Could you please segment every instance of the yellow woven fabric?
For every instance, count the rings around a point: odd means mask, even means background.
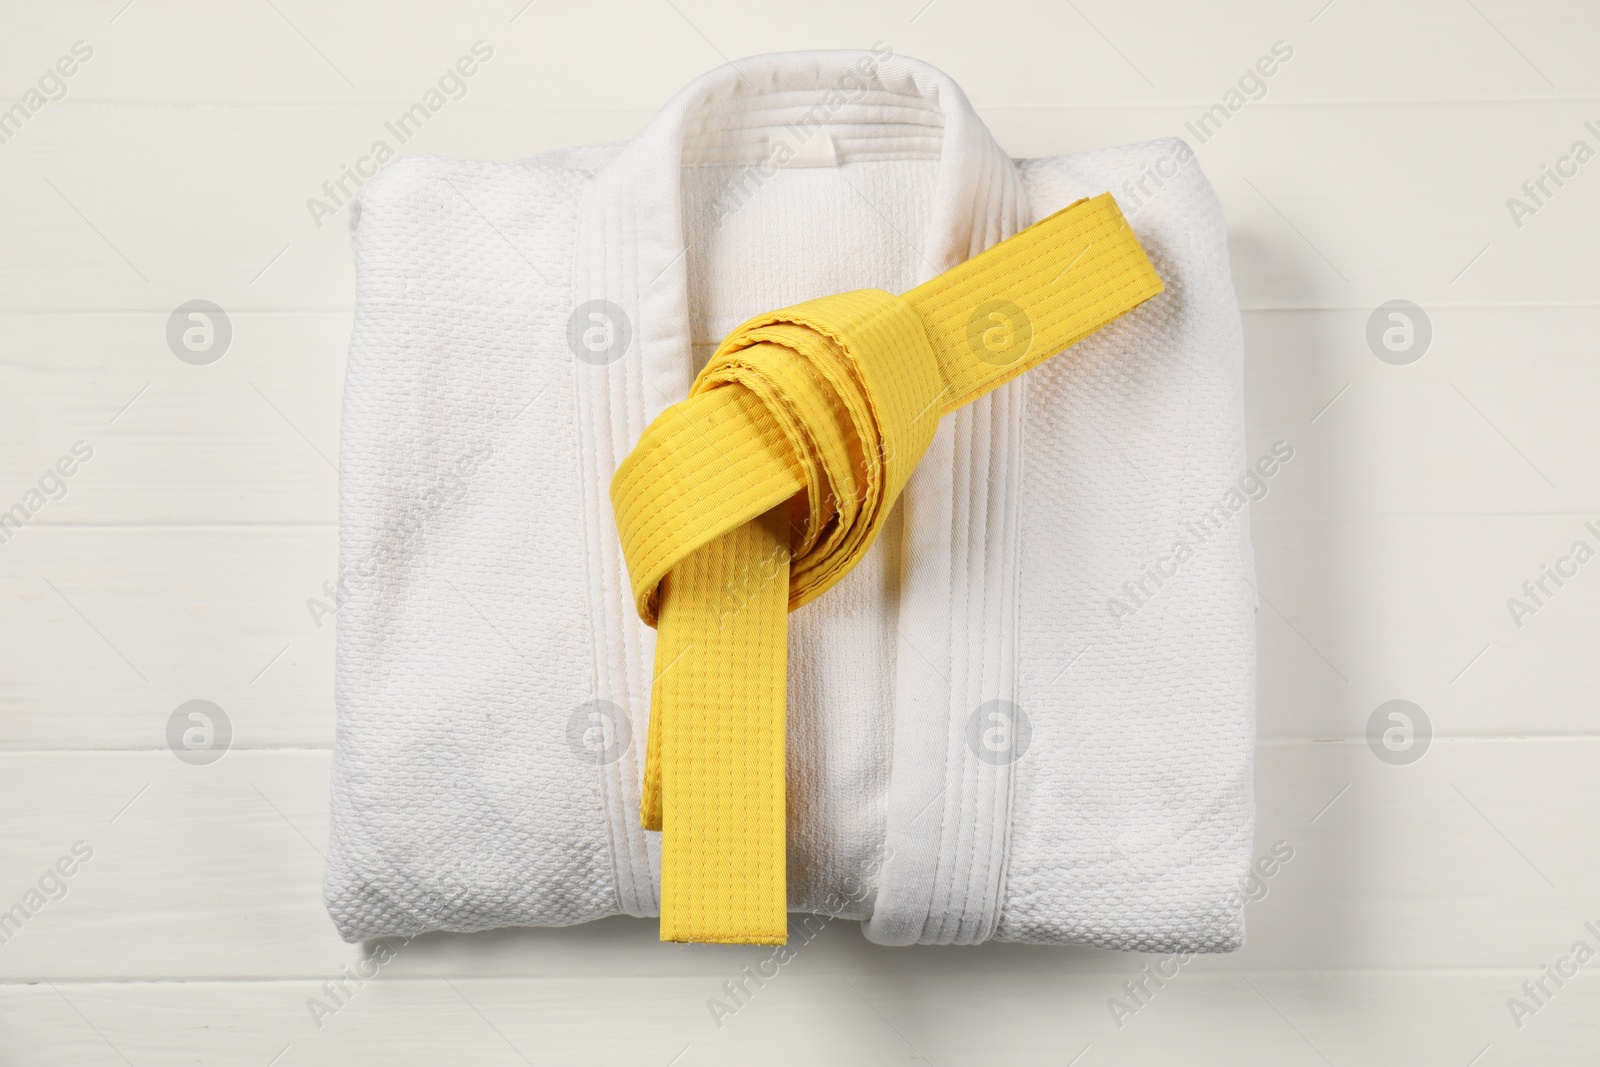
[[[643,826],[662,832],[661,940],[780,944],[786,941],[785,815],[786,613],[818,597],[864,556],[933,436],[938,419],[1040,363],[1163,290],[1162,284],[1109,193],[1070,206],[902,296],[868,289],[821,298],[752,319],[727,336],[696,379],[687,398],[655,419],[613,477],[611,493],[637,611],[659,631],[642,803]]]

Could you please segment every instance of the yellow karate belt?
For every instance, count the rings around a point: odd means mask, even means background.
[[[689,396],[654,419],[616,473],[610,491],[638,613],[658,634],[641,812],[643,827],[662,831],[661,940],[783,945],[787,936],[785,746],[787,613],[820,596],[863,558],[934,434],[938,419],[1011,380],[1164,290],[1163,285],[1109,193],[1076,203],[901,296],[870,288],[821,298],[751,319],[726,338],[693,383]]]

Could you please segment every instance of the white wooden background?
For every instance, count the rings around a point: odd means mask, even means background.
[[[1519,629],[1505,603],[1600,518],[1598,161],[1589,162],[1518,228],[1505,202],[1580,139],[1600,149],[1600,9],[1582,0],[1308,0],[1229,3],[953,0],[758,5],[747,0],[314,4],[304,0],[5,0],[0,28],[0,101],[9,106],[80,39],[94,54],[0,152],[0,510],[16,502],[79,439],[94,455],[0,552],[0,910],[11,907],[79,840],[94,854],[0,949],[0,1064],[733,1064],[737,1063],[1522,1065],[1600,1061],[1600,960],[1582,968],[1518,1026],[1506,1003],[1580,940],[1600,948],[1600,754],[1600,562],[1589,563]],[[480,38],[495,55],[407,149],[495,160],[632,135],[680,85],[726,58],[796,47],[865,47],[880,39],[952,73],[1014,156],[1053,154],[1181,132],[1280,39],[1295,55],[1198,153],[1227,209],[1247,343],[1251,455],[1287,439],[1297,453],[1253,514],[1262,590],[1257,853],[1284,839],[1296,852],[1248,912],[1249,945],[1235,956],[1196,959],[1119,1029],[1106,1006],[1146,958],[1069,948],[880,949],[837,922],[720,1029],[705,1005],[758,949],[659,946],[652,922],[416,939],[319,1026],[306,1005],[360,953],[339,941],[319,902],[332,706],[333,625],[316,628],[305,604],[335,572],[337,414],[353,284],[343,214],[318,230],[304,204]],[[209,767],[183,764],[165,746],[167,717],[191,698],[217,702],[233,724],[232,750]],[[235,331],[225,358],[206,367],[180,362],[163,337],[170,311],[196,297],[224,307]],[[1369,351],[1364,329],[1374,307],[1397,297],[1424,307],[1434,339],[1420,362],[1390,366]],[[1383,763],[1364,739],[1371,711],[1397,697],[1423,707],[1436,735],[1420,762]]]

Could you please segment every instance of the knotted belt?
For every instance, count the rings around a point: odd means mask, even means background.
[[[783,945],[787,931],[785,731],[787,613],[820,596],[863,558],[931,440],[939,419],[1045,360],[1158,293],[1161,282],[1110,194],[1076,203],[899,297],[871,288],[821,298],[751,319],[726,337],[692,385],[689,396],[654,419],[616,473],[610,491],[638,614],[658,631],[641,813],[644,828],[662,831],[661,940]]]

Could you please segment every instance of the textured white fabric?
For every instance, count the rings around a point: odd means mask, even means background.
[[[638,829],[639,788],[654,636],[634,616],[606,493],[611,473],[650,419],[681,396],[711,346],[747,316],[801,299],[864,286],[904,291],[1078,197],[1113,191],[1165,280],[1169,291],[1068,353],[946,420],[877,547],[839,587],[790,618],[789,757],[790,909],[857,917],[880,943],[1071,942],[1126,948],[1228,950],[1243,939],[1236,888],[1249,862],[1254,651],[1247,512],[1230,508],[1171,576],[1161,564],[1187,524],[1206,523],[1243,471],[1242,346],[1219,206],[1187,149],[1176,140],[1013,164],[947,76],[886,51],[757,56],[693,82],[633,141],[491,165],[417,156],[395,162],[362,191],[351,219],[359,280],[343,421],[337,742],[326,903],[344,937],[571,923],[658,910],[658,837]]]

